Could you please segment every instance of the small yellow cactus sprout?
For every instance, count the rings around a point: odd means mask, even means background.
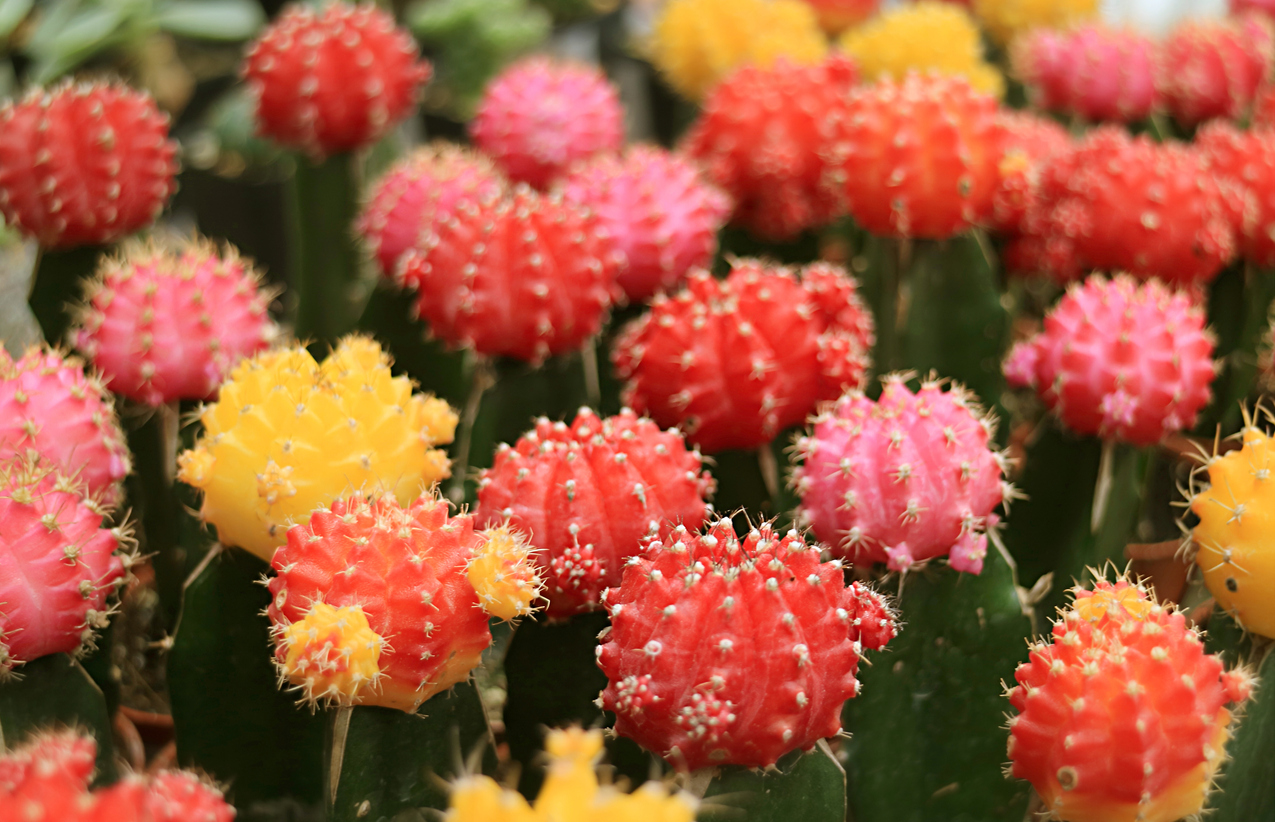
[[[892,79],[899,82],[911,71],[964,77],[975,89],[1000,97],[1005,91],[1004,77],[996,67],[984,60],[981,34],[973,18],[962,7],[937,0],[924,0],[882,13],[865,24],[847,31],[840,40],[844,50],[858,61],[865,80]]]
[[[505,525],[480,533],[483,543],[476,548],[467,568],[468,579],[475,590],[482,608],[490,615],[499,619],[508,620],[530,614],[533,610],[532,603],[540,593],[543,582],[532,556],[532,546],[520,533]]]
[[[827,42],[812,8],[799,0],[669,0],[656,24],[650,51],[651,60],[679,93],[691,100],[700,100],[711,87],[737,67],[751,64],[769,68],[781,57],[794,64],[806,65],[820,62],[827,50]]]
[[[502,788],[490,778],[479,775],[465,777],[453,786],[450,809],[444,817],[447,822],[642,822],[693,822],[696,809],[695,801],[684,793],[671,793],[660,783],[648,782],[629,795],[613,787],[599,785],[596,769],[603,748],[601,732],[573,729],[551,731],[546,741],[546,752],[550,759],[545,782],[534,804],[530,804],[516,792]]]
[[[1007,44],[1018,34],[1036,28],[1064,28],[1079,22],[1096,17],[1099,11],[1099,0],[974,0],[973,7],[975,13],[994,40],[1002,44]]]
[[[378,661],[387,642],[370,627],[366,616],[361,607],[335,607],[322,602],[315,602],[305,617],[283,628],[279,642],[282,658],[279,666],[281,678],[302,689],[306,701],[312,703],[322,700],[335,704],[348,705],[360,702],[365,688],[375,688],[381,673]]]
[[[1194,494],[1189,508],[1200,520],[1191,533],[1196,550],[1195,560],[1210,591],[1219,605],[1246,630],[1266,637],[1275,638],[1275,459],[1275,451],[1270,436],[1250,424],[1241,432],[1242,448],[1210,459],[1206,465],[1209,486]]]
[[[327,359],[319,364],[302,346],[268,351],[240,363],[222,387],[219,400],[202,410],[203,434],[195,448],[181,455],[179,478],[204,492],[201,516],[216,527],[222,544],[237,546],[269,561],[276,547],[284,542],[287,528],[351,489],[391,493],[403,504],[415,499],[425,488],[449,475],[449,459],[437,446],[452,442],[458,417],[443,400],[413,393],[411,381],[391,374],[389,357],[370,339],[354,336],[343,339]]]

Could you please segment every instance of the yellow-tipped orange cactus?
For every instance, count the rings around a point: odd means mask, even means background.
[[[1204,468],[1210,484],[1192,497],[1189,509],[1200,519],[1190,535],[1195,548],[1195,560],[1213,597],[1246,631],[1275,639],[1275,460],[1275,447],[1270,436],[1250,423],[1241,434],[1243,447],[1209,459]]]
[[[856,59],[866,80],[889,79],[902,80],[909,71],[926,72],[963,77],[976,89],[1000,97],[1005,91],[1004,77],[997,68],[985,60],[980,32],[973,18],[962,7],[935,0],[924,0],[918,3],[898,7],[877,16],[863,25],[847,31],[840,40],[842,48]]]
[[[736,68],[745,65],[772,66],[780,56],[795,64],[815,64],[823,58],[828,46],[814,11],[801,0],[669,0],[656,24],[649,51],[652,61],[676,90],[690,100],[699,100],[715,84]]]
[[[476,775],[463,778],[453,786],[450,808],[444,818],[448,822],[642,822],[693,822],[697,803],[684,793],[671,793],[658,782],[648,782],[629,795],[613,787],[599,785],[596,771],[603,745],[601,732],[572,729],[551,731],[545,745],[549,761],[546,779],[535,802],[529,804],[519,793],[503,788],[487,776]]]
[[[303,701],[342,705],[374,705],[412,712],[426,699],[466,679],[491,641],[487,617],[506,619],[529,614],[542,586],[528,543],[517,531],[475,531],[470,515],[448,516],[448,503],[430,495],[404,508],[387,495],[377,498],[354,497],[314,511],[306,524],[292,527],[272,563],[276,574],[269,582],[276,662],[282,679],[300,691]]]
[[[452,441],[458,417],[443,400],[415,393],[409,379],[391,376],[389,357],[370,338],[346,337],[321,364],[300,346],[266,352],[238,364],[222,387],[218,401],[206,407],[200,416],[205,430],[195,448],[181,455],[179,479],[203,491],[202,518],[215,526],[221,543],[239,547],[269,561],[290,525],[351,490],[390,492],[402,503],[410,502],[435,482],[450,475],[448,458],[438,447]]]

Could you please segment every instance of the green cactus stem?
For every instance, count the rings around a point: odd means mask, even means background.
[[[605,715],[595,701],[608,681],[596,665],[597,636],[609,623],[604,612],[576,616],[566,621],[550,622],[542,617],[522,620],[515,630],[504,663],[508,684],[504,720],[511,758],[522,764],[518,789],[529,798],[536,796],[544,779],[543,769],[537,765],[543,746],[545,728],[558,728],[576,724],[588,728],[602,724]],[[660,762],[627,739],[611,738],[607,740],[607,758],[618,774],[627,776],[635,785],[645,781]]]
[[[328,344],[354,329],[362,313],[370,288],[362,274],[362,256],[352,228],[358,206],[358,164],[353,154],[343,152],[316,164],[302,157],[297,158],[291,184],[292,236],[292,283],[297,296],[294,327],[297,337],[310,342]]]
[[[22,665],[17,674],[0,681],[0,750],[15,747],[30,734],[52,728],[75,727],[89,732],[97,741],[96,784],[108,784],[119,778],[115,762],[111,720],[103,693],[80,664],[66,654],[52,654]]]
[[[1075,582],[1084,583],[1092,579],[1090,569],[1102,569],[1109,561],[1121,568],[1125,567],[1124,546],[1133,539],[1154,451],[1121,443],[1104,444],[1095,438],[1078,438],[1063,430],[1051,417],[1041,422],[1029,441],[1022,473],[1015,483],[1026,499],[1016,502],[1003,539],[1018,564],[1020,580],[1029,587],[1052,573],[1052,584],[1040,603],[1038,614],[1047,620],[1066,599],[1066,590]]]
[[[794,751],[779,760],[774,769],[759,771],[734,766],[702,770],[691,775],[691,791],[698,794],[701,787],[706,807],[738,808],[734,812],[750,822],[788,822],[795,819],[804,822],[843,822],[846,818],[846,773],[826,740],[821,740],[811,752]],[[721,818],[730,818],[731,811],[723,809],[720,813]]]
[[[72,307],[83,291],[82,283],[93,275],[100,257],[107,249],[103,246],[92,245],[63,250],[40,250],[35,265],[28,302],[46,340],[52,345],[59,345],[65,340],[72,321]]]
[[[186,583],[182,611],[168,660],[167,675],[180,766],[199,768],[229,787],[228,796],[245,817],[262,805],[289,800],[316,806],[321,800],[324,719],[297,705],[293,695],[279,688],[272,657],[269,620],[265,615],[270,593],[259,583],[269,569],[266,563],[244,551],[224,549],[218,545]]]
[[[1209,325],[1219,334],[1215,356],[1221,361],[1221,369],[1213,385],[1214,400],[1202,415],[1196,429],[1200,435],[1212,438],[1220,424],[1222,437],[1239,430],[1242,425],[1241,406],[1256,391],[1259,365],[1271,342],[1267,333],[1270,326],[1270,308],[1275,297],[1275,277],[1271,271],[1259,270],[1250,263],[1237,263],[1224,270],[1213,283],[1209,297]]]
[[[414,715],[387,708],[363,706],[328,711],[330,722],[327,738],[325,798],[329,822],[358,822],[396,819],[401,812],[413,809],[447,810],[448,802],[447,782],[464,772],[491,771],[495,768],[494,742],[479,692],[472,682],[467,681],[426,701]]]
[[[1257,678],[1255,692],[1248,702],[1241,707],[1237,725],[1232,727],[1232,737],[1227,745],[1228,759],[1224,762],[1216,790],[1211,794],[1206,819],[1217,822],[1251,822],[1275,818],[1275,779],[1270,778],[1275,756],[1275,641],[1243,632],[1231,617],[1218,608],[1209,616],[1206,646],[1210,653],[1222,653],[1228,666],[1245,664]]]
[[[1030,792],[1025,785],[1005,779],[1000,768],[1005,760],[1004,703],[1000,682],[1011,680],[1018,664],[1026,660],[1030,626],[1011,566],[998,550],[991,550],[980,576],[959,573],[936,562],[906,575],[898,605],[903,631],[859,670],[862,692],[846,703],[842,720],[851,737],[846,744],[850,815],[852,819],[898,822],[982,822],[1024,819]]]

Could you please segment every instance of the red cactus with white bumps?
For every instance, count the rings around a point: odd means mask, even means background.
[[[397,278],[401,285],[416,290],[416,310],[430,323],[430,332],[450,345],[471,347],[482,356],[504,355],[537,364],[548,357],[576,349],[598,332],[613,296],[617,271],[622,259],[596,215],[563,200],[559,194],[542,195],[522,185],[510,197],[462,201],[450,218],[439,224],[432,246],[410,250],[400,261]]]
[[[990,220],[1003,150],[1003,128],[997,116],[997,99],[973,89],[963,77],[910,74],[900,82],[884,81],[853,91],[845,105],[832,111],[824,152],[829,164],[824,179],[827,196],[839,198],[861,227],[880,236],[944,239]]]
[[[1205,312],[1185,293],[1172,291],[1156,280],[1140,284],[1123,275],[1109,280],[1097,275],[1071,288],[1046,316],[1043,330],[1031,339],[1015,344],[1004,365],[1005,375],[1011,385],[1033,387],[1048,407],[1075,433],[1143,445],[1154,444],[1167,435],[1191,427],[1211,396],[1210,385],[1215,375],[1213,334],[1205,329]]]
[[[509,619],[530,613],[541,584],[523,537],[504,527],[477,533],[470,515],[449,516],[447,502],[426,495],[404,509],[391,495],[369,499],[356,495],[314,512],[307,523],[293,526],[271,562],[276,574],[267,584],[272,598],[269,610],[280,678],[296,687],[305,701],[384,706],[411,712],[431,696],[467,679],[491,640],[487,616]]]
[[[1130,123],[1147,119],[1161,102],[1156,84],[1156,44],[1148,37],[1137,32],[1091,24],[1064,31],[1042,28],[1027,32],[1014,40],[1011,52],[1014,70],[1027,87],[1035,106],[1076,116],[1091,122],[1117,122]]]
[[[999,181],[993,200],[992,227],[1003,233],[1012,235],[1025,231],[1030,212],[1040,210],[1044,196],[1046,170],[1068,156],[1072,149],[1072,141],[1066,130],[1049,118],[1026,112],[1005,110],[999,114],[1004,133],[1004,152],[999,164]]]
[[[1126,272],[1140,278],[1156,277],[1175,284],[1194,285],[1208,282],[1235,256],[1236,244],[1231,216],[1226,209],[1224,188],[1193,149],[1176,143],[1156,143],[1145,136],[1134,138],[1115,126],[1096,129],[1077,145],[1063,193],[1054,201],[1049,230],[1065,236],[1074,244],[1078,257],[1090,268]]]
[[[598,70],[587,65],[555,61],[542,57],[530,57],[508,67],[488,85],[469,128],[474,144],[492,159],[512,181],[545,189],[577,162],[602,154],[615,154],[621,149],[624,137],[624,117],[617,91]]]
[[[481,528],[505,523],[529,536],[546,582],[546,613],[556,618],[599,608],[601,591],[619,584],[624,562],[639,551],[645,537],[665,535],[679,523],[698,530],[712,508],[706,502],[715,487],[697,452],[688,451],[680,433],[665,430],[627,410],[602,420],[590,409],[582,409],[570,425],[543,418],[513,446],[498,448],[492,468],[482,471],[474,517]]]
[[[278,333],[266,310],[272,294],[260,289],[260,276],[231,246],[221,251],[208,242],[197,241],[180,248],[165,248],[152,244],[134,244],[116,258],[105,260],[87,287],[86,302],[73,335],[74,345],[90,359],[111,391],[147,405],[157,406],[186,399],[211,400],[231,368],[241,359],[265,349]]]
[[[1266,129],[1241,131],[1225,121],[1214,121],[1203,126],[1198,133],[1194,144],[1206,167],[1215,173],[1225,184],[1225,201],[1239,236],[1240,250],[1247,259],[1262,267],[1275,266],[1275,134]]]
[[[391,15],[370,2],[357,5],[336,1],[320,10],[303,3],[290,4],[249,49],[241,72],[255,100],[258,133],[288,148],[306,152],[313,159],[364,148],[380,139],[410,113],[418,98],[421,86],[432,74],[428,64],[420,60],[416,43],[408,32],[397,27]]]
[[[1247,112],[1272,66],[1273,46],[1270,22],[1254,16],[1233,19],[1184,23],[1173,32],[1161,47],[1157,84],[1168,109],[1177,121],[1189,127],[1213,118],[1236,118]]]
[[[78,654],[95,646],[95,632],[106,626],[109,612],[108,601],[125,579],[129,538],[127,530],[108,526],[109,510],[83,495],[83,488],[37,460],[26,458],[0,464],[0,521],[6,523],[0,537],[0,566],[22,572],[0,574],[0,679],[16,666],[53,653]]]
[[[684,771],[729,764],[753,767],[771,766],[786,753],[840,733],[843,703],[861,688],[855,676],[862,651],[880,649],[896,634],[893,614],[883,598],[858,582],[846,587],[840,561],[820,562],[819,551],[793,530],[782,536],[765,523],[739,540],[729,520],[719,520],[700,535],[678,527],[663,540],[655,540],[625,568],[622,585],[603,594],[612,622],[598,650],[598,664],[610,681],[602,695],[602,707],[616,714],[615,733],[632,739]]]
[[[873,333],[872,318],[860,302],[851,279],[838,267],[816,263],[798,272],[752,260],[738,260],[725,281],[701,271],[691,275],[685,288],[674,297],[657,296],[648,312],[628,326],[616,341],[612,355],[618,374],[628,382],[624,392],[625,403],[665,427],[677,426],[688,432],[688,439],[710,454],[728,448],[755,448],[771,441],[783,428],[803,422],[821,400],[831,399],[864,383]]]
[[[236,811],[224,800],[221,790],[207,780],[189,771],[159,771],[145,776],[129,775],[111,787],[89,789],[96,753],[96,744],[92,738],[70,731],[39,733],[0,755],[0,819],[58,822],[232,822]]]
[[[87,492],[109,505],[115,505],[123,499],[122,482],[130,469],[130,459],[110,396],[96,376],[87,373],[81,360],[44,347],[32,347],[16,362],[0,349],[0,460],[9,460],[33,450],[63,475],[85,485]]]
[[[797,442],[801,462],[794,471],[793,484],[801,498],[800,517],[836,555],[855,562],[886,562],[891,570],[908,570],[914,563],[946,555],[952,567],[964,572],[981,573],[989,536],[1000,521],[995,509],[1013,498],[1013,488],[1003,480],[1008,467],[1007,459],[990,445],[996,419],[982,411],[974,397],[962,387],[927,379],[915,393],[907,386],[906,375],[886,376],[881,396],[876,402],[857,391],[845,395],[812,419],[812,430]]]
[[[858,81],[858,70],[852,58],[835,53],[816,65],[795,65],[781,58],[771,67],[747,66],[737,69],[713,89],[685,140],[683,150],[703,165],[709,177],[733,198],[735,206],[733,221],[761,237],[782,240],[828,224],[841,215],[836,202],[823,195],[819,187],[826,167],[822,154],[826,113],[843,105],[843,97]]]
[[[169,120],[148,94],[117,84],[99,83],[73,84],[68,82],[50,90],[34,89],[18,102],[8,102],[0,110],[0,208],[6,223],[35,238],[42,247],[53,249],[111,242],[152,224],[176,189],[176,144],[168,138]]]
[[[1241,670],[1226,671],[1220,657],[1205,654],[1198,633],[1178,610],[1159,604],[1143,586],[1123,580],[1097,582],[1093,590],[1074,589],[1074,600],[1053,625],[1051,639],[1032,645],[1029,662],[1018,667],[1009,697],[1018,714],[1009,720],[1011,775],[1031,781],[1054,818],[1083,822],[1138,819],[1142,822],[1170,822],[1199,814],[1223,755],[1233,704],[1248,698],[1252,680]]]
[[[505,180],[486,157],[471,151],[445,143],[438,143],[418,150],[397,162],[373,185],[367,202],[355,225],[356,232],[363,238],[385,277],[393,277],[402,256],[414,248],[427,248],[435,242],[438,225],[453,215],[460,202],[467,199],[487,200],[504,194]]]
[[[625,259],[616,280],[630,301],[643,302],[659,291],[675,288],[691,269],[710,265],[717,246],[717,233],[731,210],[729,197],[702,178],[695,164],[656,147],[635,147],[622,156],[602,155],[573,169],[562,182],[563,197],[596,213]]]

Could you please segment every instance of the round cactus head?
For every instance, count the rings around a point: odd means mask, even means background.
[[[829,166],[824,178],[827,196],[839,199],[862,227],[878,236],[944,239],[990,220],[1004,138],[995,97],[975,90],[964,77],[910,73],[900,79],[883,81],[854,90],[845,105],[830,114],[825,152]]]
[[[1048,314],[1042,332],[1014,346],[1003,366],[1009,385],[1035,388],[1046,405],[1075,433],[1143,445],[1154,444],[1167,435],[1191,427],[1210,398],[1215,369],[1212,357],[1215,338],[1205,328],[1204,310],[1185,293],[1172,291],[1155,280],[1140,284],[1128,277],[1104,278],[1095,274],[1081,285],[1073,286]]]
[[[1016,39],[1011,50],[1013,70],[1023,82],[1037,107],[1078,117],[1086,121],[1131,123],[1147,119],[1161,102],[1156,83],[1156,44],[1152,39],[1135,31],[1109,28],[1099,24],[1088,24],[1069,30],[1036,29]]]
[[[87,286],[86,299],[73,339],[76,347],[90,359],[111,391],[152,407],[185,400],[213,399],[226,375],[238,361],[266,349],[278,333],[266,310],[272,294],[259,288],[260,276],[231,246],[223,251],[201,240],[180,247],[164,247],[154,244],[132,244],[118,257],[105,260]]]
[[[678,426],[688,432],[689,440],[710,453],[729,448],[755,448],[772,440],[782,429],[801,423],[820,401],[834,398],[846,389],[863,386],[873,334],[872,318],[858,299],[854,283],[844,270],[828,264],[817,263],[799,271],[771,266],[756,260],[736,260],[729,276],[721,281],[702,271],[690,275],[686,288],[673,297],[657,296],[649,312],[629,325],[617,340],[612,354],[618,374],[628,382],[624,395],[626,404],[666,427]]]
[[[742,66],[753,65],[768,68],[782,59],[805,65],[817,63],[828,50],[827,39],[821,31],[813,9],[802,0],[671,0],[665,3],[655,24],[650,47],[650,58],[672,87],[689,100],[697,101],[734,70]]]
[[[375,143],[408,115],[418,100],[421,85],[431,76],[430,66],[419,59],[419,52],[411,34],[397,27],[392,16],[372,3],[354,5],[338,0],[318,9],[306,3],[293,3],[286,8],[249,48],[241,71],[255,102],[258,133],[288,148],[306,152],[313,160],[362,148]]]
[[[110,510],[85,495],[85,487],[55,471],[48,463],[31,456],[0,463],[0,521],[5,522],[0,538],[0,567],[22,571],[0,575],[0,680],[18,665],[55,652],[77,655],[94,648],[97,630],[107,627],[113,596],[125,580],[132,557],[127,553],[132,543],[127,527],[109,527]]]
[[[52,249],[113,242],[154,222],[176,189],[176,144],[168,138],[169,120],[149,95],[118,84],[68,82],[51,89],[34,89],[21,100],[0,106],[0,209],[7,224],[38,240],[42,247]]]
[[[820,185],[827,164],[823,156],[826,113],[844,105],[844,96],[859,78],[854,60],[835,52],[822,61],[807,65],[782,58],[769,67],[747,65],[731,73],[712,89],[683,144],[683,150],[702,165],[710,179],[727,192],[734,201],[733,222],[766,239],[786,240],[808,230],[821,228],[842,215],[836,202],[823,194]]]
[[[428,322],[430,333],[452,347],[467,347],[484,356],[508,356],[538,365],[548,357],[576,350],[599,331],[615,292],[615,278],[623,258],[599,216],[575,203],[565,201],[560,193],[542,195],[521,185],[509,197],[462,201],[450,218],[439,225],[431,242],[413,248],[400,259],[397,278],[401,285],[416,291],[415,311]]]
[[[1275,524],[1271,516],[1275,504],[1270,465],[1275,449],[1270,436],[1255,425],[1251,416],[1243,431],[1240,448],[1208,459],[1195,475],[1207,477],[1207,484],[1193,489],[1189,508],[1199,521],[1190,533],[1197,563],[1211,594],[1245,631],[1275,639],[1275,599],[1270,593],[1275,582],[1275,542],[1268,533]],[[1270,413],[1261,408],[1259,412],[1269,420]]]
[[[806,543],[795,530],[781,535],[766,523],[738,539],[730,520],[723,519],[697,534],[680,527],[629,561],[620,586],[603,594],[612,622],[598,650],[598,664],[610,680],[602,695],[602,707],[616,714],[615,733],[631,738],[683,771],[728,764],[756,767],[771,766],[784,754],[841,732],[841,708],[860,688],[855,675],[863,648],[880,649],[895,635],[894,619],[884,599],[859,583],[845,585],[841,561],[821,562],[818,549]]]
[[[535,56],[510,65],[488,85],[469,129],[476,148],[492,158],[511,181],[546,189],[575,163],[600,155],[614,155],[621,149],[624,138],[624,115],[617,91],[597,68]]]
[[[1011,775],[1031,782],[1054,818],[1083,822],[1139,819],[1148,822],[1170,822],[1199,813],[1223,756],[1231,717],[1230,705],[1246,698],[1252,686],[1249,676],[1241,670],[1225,671],[1221,658],[1204,654],[1201,639],[1180,612],[1156,602],[1145,587],[1121,578],[1115,582],[1098,581],[1091,590],[1075,589],[1073,603],[1061,611],[1049,637],[1031,646],[1029,661],[1019,666],[1009,698],[1017,714],[1009,720]]]
[[[449,461],[439,446],[451,442],[458,418],[445,401],[415,393],[409,379],[391,375],[389,358],[374,341],[359,337],[346,337],[321,364],[301,346],[268,351],[239,363],[221,389],[219,400],[201,413],[204,432],[194,448],[181,454],[179,478],[203,492],[202,518],[215,526],[221,543],[242,548],[268,561],[284,539],[289,525],[350,491],[386,491],[405,503],[449,473]]]
[[[1270,72],[1273,54],[1271,21],[1255,16],[1221,20],[1209,20],[1185,23],[1172,32],[1161,48],[1158,83],[1167,108],[1177,121],[1189,127],[1213,118],[1238,118],[1248,111],[1262,83]]]
[[[602,420],[590,409],[582,409],[570,425],[543,418],[512,447],[504,446],[497,451],[492,467],[481,473],[475,519],[483,527],[505,523],[529,535],[546,582],[547,614],[557,617],[598,609],[602,590],[619,584],[625,561],[639,552],[645,537],[667,533],[679,523],[698,530],[712,508],[704,500],[712,495],[713,483],[697,453],[688,450],[679,432],[662,430],[650,419],[639,419],[630,409]]]
[[[83,361],[44,346],[30,348],[17,361],[0,351],[0,461],[12,460],[33,451],[64,476],[83,484],[88,492],[106,504],[115,505],[123,500],[123,480],[130,470],[130,456],[114,410],[112,398],[95,374],[86,372]]]
[[[980,574],[988,542],[1000,519],[995,510],[1014,496],[1013,488],[1004,479],[1009,462],[991,443],[996,419],[979,408],[976,398],[959,385],[946,386],[936,379],[924,381],[916,392],[907,386],[907,375],[886,376],[881,396],[875,402],[859,391],[846,394],[813,418],[811,432],[797,441],[800,462],[792,477],[801,501],[800,516],[835,554],[859,563],[886,562],[891,570],[906,571],[915,563],[944,555],[956,570]]]
[[[531,804],[517,792],[501,786],[491,778],[480,774],[463,777],[451,787],[450,808],[445,818],[449,822],[531,822],[551,817],[556,822],[585,822],[600,818],[638,822],[693,822],[698,804],[687,792],[672,792],[658,781],[647,782],[628,795],[613,785],[599,784],[597,768],[603,753],[602,731],[569,728],[550,730],[545,742],[545,753],[548,761],[545,781],[535,802]]]
[[[840,39],[841,48],[857,61],[865,79],[870,82],[883,79],[900,80],[910,72],[928,72],[965,78],[973,88],[1000,98],[1005,92],[1005,80],[999,69],[985,60],[982,36],[978,26],[968,11],[957,4],[935,0],[921,0],[884,11],[865,24],[849,30]]]
[[[491,640],[487,616],[510,618],[530,614],[541,584],[524,537],[505,528],[476,533],[471,516],[448,516],[448,503],[428,495],[404,508],[390,495],[371,498],[355,496],[314,511],[307,524],[293,526],[271,562],[277,574],[268,583],[272,601],[268,611],[273,627],[280,677],[299,690],[303,701],[347,705],[377,705],[411,712],[430,697],[467,678]]]

